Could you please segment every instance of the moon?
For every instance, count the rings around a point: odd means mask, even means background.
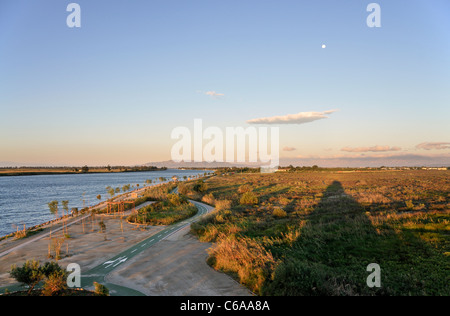
[[[324,49],[327,47],[324,43],[322,46],[323,50]]]

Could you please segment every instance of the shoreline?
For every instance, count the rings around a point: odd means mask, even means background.
[[[92,210],[101,210],[105,208],[108,201],[111,201],[111,198],[97,203],[97,204],[83,208],[79,208],[79,213],[75,215],[73,214],[68,214],[63,217],[60,217],[47,220],[44,222],[38,222],[30,223],[33,225],[21,229],[19,225],[19,230],[13,231],[7,231],[0,235],[0,242],[11,239],[22,240],[33,237],[34,235],[39,233],[43,229],[51,225],[59,223],[63,221],[70,221],[83,215],[90,212]],[[128,198],[137,193],[139,196],[139,193],[151,188],[170,183],[171,181],[160,183],[155,183],[144,185],[144,186],[113,197],[113,200]],[[20,238],[16,238],[16,234],[21,232],[25,233],[25,237]],[[122,173],[147,172],[145,171],[122,171]],[[153,170],[156,171],[166,171],[171,169],[165,170]],[[92,174],[99,174],[94,172],[89,172]],[[120,172],[110,172],[113,173],[118,173]],[[60,173],[53,173],[56,174],[62,174]]]
[[[50,175],[76,175],[99,174],[107,174],[126,173],[149,172],[166,171],[170,169],[166,168],[161,168],[150,170],[152,169],[146,170],[129,170],[107,171],[91,171],[87,172],[69,171],[56,171],[64,169],[55,169],[55,171],[51,171],[51,169],[48,171],[26,171],[20,172],[22,171],[12,172],[1,172],[1,171],[8,170],[8,168],[0,168],[0,178],[1,177],[12,177],[27,176]],[[23,170],[19,168],[15,170]],[[41,169],[44,170],[44,168]]]
[[[48,221],[43,223],[37,224],[31,227],[25,228],[25,230],[20,230],[28,233],[34,231],[41,232],[38,230],[47,228],[49,225],[58,224],[64,221],[69,221],[73,218],[75,220],[83,216],[90,216],[91,210],[102,210],[106,207],[105,203],[111,200],[107,200],[99,203],[90,207],[86,207],[84,212],[82,213],[83,209],[82,208],[76,216],[72,214],[59,217]],[[168,183],[162,183],[160,184],[156,184],[152,186],[149,186],[133,190],[114,197],[113,200],[120,199],[128,198],[132,194],[144,190],[144,191],[149,188],[166,184]],[[4,241],[10,238],[15,238],[15,234],[18,232],[14,232],[6,235],[0,235],[0,242]],[[33,235],[30,236],[27,236],[23,238],[19,238],[15,240],[25,240],[30,237],[33,237]],[[98,215],[104,215],[102,214],[95,214]]]
[[[27,233],[34,232],[39,233],[50,225],[62,223],[60,222],[65,221],[70,221],[71,219],[75,220],[90,213],[92,210],[96,210],[101,211],[106,208],[107,202],[116,200],[120,200],[129,198],[134,194],[138,194],[143,191],[156,187],[169,184],[172,182],[170,181],[162,183],[153,184],[124,193],[113,197],[113,200],[109,199],[101,202],[95,205],[87,207],[84,209],[80,209],[78,214],[76,215],[71,214],[63,216],[41,223],[35,225],[31,227],[25,227],[25,230],[19,230],[19,231],[24,231]],[[11,238],[15,238],[17,231],[4,235],[0,235],[0,243]],[[25,240],[34,236],[35,235],[26,236],[26,237],[14,239],[17,240]],[[104,215],[102,214],[95,214],[98,215]]]

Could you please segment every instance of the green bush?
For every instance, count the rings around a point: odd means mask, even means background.
[[[27,260],[22,267],[12,266],[10,273],[10,276],[20,283],[29,287],[28,294],[30,295],[32,291],[33,291],[37,284],[43,280],[45,276],[41,268],[40,269],[39,261],[33,260]]]
[[[94,291],[97,296],[109,296],[109,289],[105,286],[99,283],[95,282],[94,283],[95,291]]]
[[[208,190],[208,186],[203,180],[199,180],[194,186],[193,189],[195,192],[202,193]]]
[[[11,277],[17,281],[29,287],[28,294],[29,296],[40,281],[45,280],[43,294],[46,295],[53,296],[58,294],[67,289],[65,282],[67,273],[55,262],[47,262],[41,267],[39,261],[33,260],[29,260],[24,263],[22,267],[12,266],[10,273]]]
[[[185,199],[180,197],[180,200],[174,198],[174,200],[170,201],[169,200],[157,202],[150,205],[139,210],[137,214],[130,215],[128,218],[128,222],[147,225],[170,225],[176,222],[178,222],[190,217],[194,216],[198,211],[197,207],[190,203]],[[178,204],[180,205],[174,205],[173,203]]]
[[[243,194],[240,200],[240,204],[243,205],[253,205],[258,204],[258,199],[254,193],[252,192],[247,192]]]
[[[273,211],[273,215],[276,217],[283,218],[287,216],[287,214],[283,209],[279,208],[275,208]]]
[[[42,293],[45,296],[58,296],[68,288],[67,285],[67,274],[65,271],[61,270],[59,271],[55,271],[50,274],[45,281]]]

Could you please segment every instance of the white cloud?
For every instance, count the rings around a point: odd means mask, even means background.
[[[209,91],[204,94],[212,97],[220,97],[225,96],[224,94],[215,92],[216,91]]]
[[[291,114],[283,116],[278,116],[263,118],[253,119],[246,122],[249,124],[303,124],[319,120],[329,118],[325,115],[332,114],[338,110],[329,110],[331,111],[317,112],[301,112],[297,114]]]
[[[356,148],[346,147],[341,149],[341,151],[350,152],[360,152],[358,153],[365,152],[386,152],[395,151],[399,151],[403,150],[399,147],[380,146],[376,145],[378,146],[368,147],[360,147]]]
[[[424,142],[426,143],[422,143],[416,146],[417,149],[432,150],[439,150],[450,149],[450,143],[442,142],[434,142],[436,143]]]

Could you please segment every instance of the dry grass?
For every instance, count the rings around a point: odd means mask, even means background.
[[[217,269],[236,274],[241,283],[246,285],[256,293],[260,293],[265,280],[270,276],[276,263],[274,258],[271,253],[264,248],[261,244],[249,238],[238,238],[233,235],[221,235],[218,242],[208,251],[212,259],[210,263]]]
[[[201,240],[217,242],[210,254],[209,262],[213,267],[230,273],[256,293],[271,295],[449,295],[450,269],[450,206],[449,201],[450,171],[411,171],[383,171],[346,173],[329,171],[268,174],[239,174],[214,177],[208,181],[208,189],[204,194],[204,199],[212,202],[212,197],[218,210],[192,227]],[[373,262],[381,264],[384,275],[382,289],[369,289],[365,283],[367,265]]]

